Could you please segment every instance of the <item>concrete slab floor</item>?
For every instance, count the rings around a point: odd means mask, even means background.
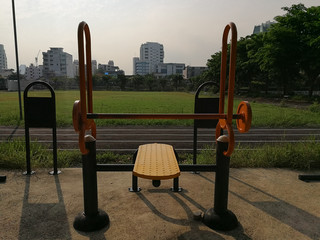
[[[1,171],[0,174],[8,176],[6,182],[0,184],[0,239],[80,239],[181,239],[212,239],[216,240],[229,239],[320,239],[320,182],[304,182],[297,179],[300,172],[283,169],[230,169],[229,198],[228,208],[236,215],[240,224],[238,228],[229,232],[213,231],[201,222],[193,219],[193,212],[199,210],[203,212],[208,209],[213,207],[215,173],[202,173],[198,175],[186,172],[181,173],[180,186],[185,190],[179,193],[174,193],[169,190],[172,184],[171,180],[162,181],[160,188],[154,188],[151,181],[139,178],[139,185],[143,190],[138,193],[132,193],[127,190],[131,185],[131,172],[98,172],[98,190],[99,208],[107,212],[110,219],[110,225],[100,231],[88,233],[76,231],[73,227],[73,222],[76,215],[83,211],[82,173],[80,168],[62,169],[62,173],[56,177],[48,175],[47,170],[39,169],[33,176],[23,176],[21,171]]]

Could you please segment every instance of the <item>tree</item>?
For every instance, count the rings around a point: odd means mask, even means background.
[[[151,92],[153,89],[154,89],[156,80],[155,76],[151,74],[147,74],[146,76],[145,74],[145,82]]]
[[[309,89],[309,97],[311,97],[315,86],[319,80],[320,70],[320,7],[313,7],[307,8],[302,4],[297,4],[290,7],[285,7],[282,9],[288,12],[283,16],[279,16],[275,18],[278,22],[278,25],[286,29],[290,29],[294,34],[294,38],[299,42],[299,46],[291,50],[299,54],[299,66],[302,72],[305,76],[307,80],[306,83]]]
[[[168,79],[165,77],[164,77],[160,79],[160,84],[163,91],[165,90],[167,83]]]
[[[178,91],[178,88],[183,80],[183,76],[179,74],[173,74],[175,75],[171,75],[171,77],[175,90]]]
[[[220,78],[221,60],[221,51],[219,51],[211,56],[211,59],[208,59],[207,64],[208,70],[204,72],[202,76],[203,80],[203,82],[208,81],[213,81],[217,83],[218,85],[220,82]]]
[[[134,75],[132,81],[133,81],[133,85],[135,90],[140,90],[140,86],[143,84],[143,80],[144,82],[143,76],[139,75]]]
[[[117,79],[118,77],[119,84],[121,91],[124,91],[127,83],[127,77],[123,74],[118,74]]]
[[[110,87],[110,81],[112,77],[108,75],[102,75],[101,80],[103,84],[104,86],[105,84],[107,91]]]

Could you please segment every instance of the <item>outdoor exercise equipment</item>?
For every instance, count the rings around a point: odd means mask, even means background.
[[[30,143],[29,128],[52,128],[53,142],[53,171],[49,172],[50,174],[55,175],[61,173],[57,168],[57,149],[56,126],[56,117],[55,94],[53,89],[48,83],[41,81],[36,81],[31,83],[25,88],[24,93],[24,105],[25,127],[26,156],[27,170],[24,174],[29,175],[33,174],[35,171],[31,171],[30,154]],[[29,89],[36,85],[40,85],[46,88],[50,91],[51,97],[32,97],[28,96]]]
[[[240,132],[245,132],[250,129],[252,116],[251,109],[248,102],[241,102],[239,106],[236,114],[233,114],[233,96],[235,76],[236,45],[237,41],[237,32],[235,24],[231,23],[226,26],[223,34],[221,68],[220,88],[219,113],[170,114],[148,114],[122,113],[93,113],[91,63],[91,43],[89,27],[85,22],[80,22],[78,29],[78,40],[79,62],[80,84],[80,100],[75,101],[73,108],[73,123],[75,131],[79,133],[79,148],[82,153],[83,169],[84,212],[80,213],[75,219],[74,224],[75,229],[83,231],[94,231],[100,229],[109,224],[109,218],[107,213],[98,209],[97,184],[97,171],[133,171],[133,176],[145,177],[153,180],[155,186],[159,185],[159,180],[167,178],[162,175],[158,178],[153,172],[144,175],[145,171],[140,172],[139,167],[134,164],[96,164],[96,127],[94,119],[175,119],[218,120],[216,128],[216,138],[217,144],[216,165],[204,165],[190,164],[192,165],[174,164],[178,161],[173,155],[174,150],[167,146],[163,146],[166,150],[159,150],[161,158],[165,157],[165,153],[170,148],[171,159],[169,164],[173,164],[176,169],[168,174],[172,178],[176,179],[181,171],[204,171],[211,172],[216,171],[216,176],[214,208],[208,210],[204,215],[203,222],[211,228],[221,230],[229,230],[235,228],[238,224],[236,217],[231,211],[227,210],[228,196],[229,163],[232,152],[234,148],[234,135],[232,127],[232,119],[236,119],[237,126]],[[224,112],[226,72],[227,58],[227,40],[230,29],[232,34],[231,39],[231,47],[229,69],[228,100],[227,113]],[[227,129],[228,136],[221,136],[221,129]],[[138,191],[138,188],[133,179],[132,191]],[[83,35],[85,35],[86,45],[86,53],[84,54],[84,44]],[[147,144],[146,148],[152,149],[152,144]],[[91,131],[91,135],[85,135],[87,131]],[[86,56],[86,70],[84,55]],[[85,78],[85,71],[87,74]]]
[[[219,109],[219,98],[217,97],[206,97],[200,98],[200,93],[205,87],[212,86],[216,86],[216,83],[212,81],[208,82],[206,82],[200,85],[197,90],[195,94],[194,113],[218,113]],[[198,128],[216,128],[218,121],[218,119],[214,119],[204,120],[195,119],[194,122],[194,126],[193,147],[193,164],[197,164],[197,142]]]
[[[219,121],[216,128],[216,139],[221,135],[221,129],[227,129],[230,140],[229,138],[229,147],[224,153],[227,157],[232,154],[234,147],[234,135],[232,127],[232,119],[236,119],[238,130],[242,133],[246,132],[250,129],[251,125],[252,114],[250,104],[244,101],[240,103],[236,114],[233,114],[233,106],[235,74],[236,51],[237,35],[236,27],[234,23],[227,25],[224,31],[223,38],[222,56],[221,65],[220,91],[219,108],[219,114],[206,114],[202,113],[196,114],[147,114],[125,113],[93,113],[91,64],[88,63],[85,70],[84,55],[84,49],[83,32],[85,33],[86,43],[86,62],[89,63],[91,60],[91,46],[90,31],[88,26],[85,22],[81,22],[78,29],[79,70],[80,80],[80,100],[75,101],[73,108],[73,123],[75,131],[79,133],[79,146],[80,150],[84,155],[88,152],[85,147],[84,138],[86,130],[91,130],[92,137],[96,137],[96,127],[94,119],[200,119],[205,119],[209,120],[218,119]],[[232,32],[230,59],[230,62],[228,90],[228,100],[227,113],[224,113],[225,91],[227,56],[227,39],[230,28]],[[85,72],[87,73],[87,83],[86,85]]]
[[[128,189],[132,192],[137,192],[141,190],[138,186],[138,177],[142,178],[151,179],[154,187],[159,187],[161,183],[161,180],[173,179],[173,187],[170,189],[175,192],[178,192],[182,190],[179,186],[179,182],[180,170],[178,163],[178,155],[172,146],[167,144],[151,143],[153,144],[148,144],[140,145],[136,153],[134,154],[133,161],[134,166],[132,178],[132,187]]]

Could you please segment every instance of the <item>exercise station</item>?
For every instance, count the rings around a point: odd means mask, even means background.
[[[203,223],[213,229],[220,230],[232,230],[238,226],[238,220],[234,213],[228,209],[229,163],[235,144],[232,122],[235,118],[238,130],[242,133],[248,132],[251,126],[252,114],[250,104],[244,101],[239,104],[237,112],[233,114],[233,108],[235,77],[237,31],[235,23],[229,23],[224,29],[222,41],[221,76],[220,80],[219,105],[218,113],[170,114],[119,113],[115,114],[109,113],[93,113],[93,106],[92,80],[91,71],[91,42],[89,26],[86,22],[80,22],[78,29],[78,46],[80,81],[80,100],[76,100],[73,107],[73,123],[75,131],[79,134],[79,148],[82,154],[84,209],[74,220],[74,228],[81,231],[95,231],[110,225],[110,219],[107,212],[98,208],[97,171],[127,171],[132,172],[132,186],[128,188],[130,192],[137,192],[142,191],[138,185],[138,178],[150,179],[154,187],[160,187],[162,180],[173,179],[173,185],[171,189],[174,192],[180,192],[189,187],[182,184],[180,188],[179,177],[182,171],[195,172],[216,172],[213,208],[208,208],[203,217]],[[204,120],[218,120],[215,131],[217,149],[216,154],[216,164],[202,165],[194,163],[190,165],[179,164],[179,158],[177,153],[171,145],[155,143],[141,145],[134,155],[132,164],[96,164],[96,128],[95,119],[181,119]],[[228,77],[230,81],[226,84],[228,36],[231,31],[230,57]],[[225,98],[226,86],[228,85],[227,105],[225,114]],[[228,135],[221,135],[225,129]]]

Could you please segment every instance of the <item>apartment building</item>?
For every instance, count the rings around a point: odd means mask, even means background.
[[[156,75],[160,77],[168,76],[172,75],[176,75],[177,74],[182,75],[183,73],[184,67],[185,69],[185,64],[183,63],[160,63],[156,65]]]
[[[4,46],[3,44],[0,44],[0,70],[4,70],[7,69],[7,59],[5,51]]]
[[[58,77],[65,76],[63,77],[73,78],[74,76],[73,58],[71,54],[64,52],[63,53],[63,48],[50,48],[47,52],[43,52],[43,75],[45,78]]]
[[[162,44],[155,42],[149,42],[142,44],[140,48],[140,58],[136,57],[133,58],[133,74],[145,75],[147,74],[156,73],[157,71],[157,64],[162,63],[163,63],[164,59],[164,48]]]
[[[205,67],[199,66],[189,66],[188,64],[188,66],[184,68],[183,73],[183,75],[182,73],[184,79],[189,79],[193,77],[199,76],[200,75],[209,68]]]
[[[29,67],[26,67],[25,76],[26,79],[29,80],[33,80],[33,81],[37,80],[43,76],[43,67],[42,65],[38,66],[35,66],[32,64],[31,63]]]
[[[253,34],[256,34],[265,32],[269,29],[271,25],[275,23],[275,22],[268,21],[264,23],[263,23],[260,25],[255,25],[254,27]]]
[[[73,62],[73,66],[74,76],[79,76],[79,60],[74,60]],[[96,60],[92,60],[91,63],[92,76],[93,75],[94,75],[97,70],[97,62]]]

